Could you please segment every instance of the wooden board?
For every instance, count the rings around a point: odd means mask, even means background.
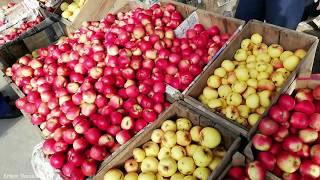
[[[150,140],[151,136],[153,130],[160,127],[163,122],[168,119],[174,120],[179,117],[185,117],[191,120],[194,125],[199,125],[205,127],[214,127],[219,130],[222,136],[222,141],[223,145],[227,150],[227,152],[220,163],[215,171],[214,170],[208,179],[216,179],[231,160],[232,156],[239,146],[241,141],[239,137],[238,137],[229,130],[219,125],[214,123],[211,119],[208,119],[198,114],[194,111],[190,109],[186,103],[182,101],[173,104],[166,112],[161,114],[159,118],[153,123],[147,127],[145,129],[141,134],[130,143],[128,143],[126,147],[117,153],[119,154],[113,158],[104,162],[97,174],[94,178],[98,180],[103,179],[104,174],[110,169],[114,167],[119,167],[123,166],[124,162],[132,156],[132,152],[134,148],[142,146],[146,142]]]
[[[207,80],[213,73],[216,68],[220,67],[223,60],[228,59],[233,59],[233,56],[236,50],[240,48],[240,43],[243,39],[248,38],[255,32],[260,33],[264,37],[263,41],[268,45],[272,43],[277,43],[281,45],[285,50],[295,50],[301,48],[306,50],[307,52],[306,56],[300,62],[295,71],[293,71],[279,92],[277,92],[270,105],[262,116],[265,116],[272,104],[276,102],[281,93],[286,91],[295,78],[300,75],[302,76],[306,76],[310,73],[309,69],[312,69],[312,65],[314,60],[316,48],[318,43],[318,39],[316,37],[284,28],[273,25],[260,22],[261,21],[251,20],[243,29],[229,44],[225,49],[219,56],[200,76],[197,80],[190,88],[186,94],[185,101],[191,104],[195,107],[199,109],[204,113],[222,123],[226,126],[231,127],[237,132],[249,138],[256,130],[258,122],[253,128],[249,129],[246,128],[231,120],[228,120],[224,115],[213,110],[200,103],[197,99],[206,85]]]

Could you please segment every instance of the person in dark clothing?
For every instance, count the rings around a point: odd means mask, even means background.
[[[301,19],[303,15],[305,7],[309,4],[313,2],[312,0],[240,0],[236,12],[235,17],[247,21],[254,19],[264,21],[264,20],[268,23],[284,27],[295,30]]]
[[[2,97],[4,96],[0,93],[0,119],[8,119],[15,118],[21,116],[21,112],[14,106],[9,104],[8,102],[10,101],[9,98]]]

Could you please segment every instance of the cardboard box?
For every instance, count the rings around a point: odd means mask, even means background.
[[[212,173],[208,179],[216,179],[231,160],[232,155],[236,152],[240,144],[240,138],[236,136],[233,132],[225,128],[220,125],[213,122],[212,120],[200,115],[195,111],[190,109],[186,103],[182,101],[178,101],[163,113],[160,116],[155,122],[145,128],[134,140],[127,144],[124,148],[117,151],[117,155],[113,158],[109,158],[104,161],[99,170],[97,174],[94,178],[98,180],[103,179],[104,174],[110,169],[114,167],[119,167],[123,166],[124,162],[132,156],[132,152],[134,148],[142,146],[145,143],[150,140],[151,136],[153,130],[159,128],[165,120],[169,119],[174,120],[179,117],[183,117],[187,118],[192,121],[193,125],[199,125],[205,127],[215,127],[221,133],[222,137],[222,145],[226,148],[227,152],[218,166]]]
[[[250,129],[240,125],[234,121],[228,119],[221,113],[219,113],[209,108],[197,100],[198,96],[202,93],[203,88],[207,86],[207,80],[210,75],[212,75],[215,69],[221,66],[222,61],[226,59],[233,59],[234,54],[239,47],[240,49],[240,43],[243,39],[248,38],[255,32],[260,33],[263,37],[263,41],[268,45],[273,43],[277,43],[281,45],[285,50],[295,50],[301,48],[306,50],[307,52],[306,56],[300,62],[295,71],[293,71],[286,81],[286,82],[282,87],[280,91],[276,92],[275,96],[273,97],[272,102],[265,112],[262,117],[266,115],[270,107],[276,102],[280,95],[287,90],[290,85],[297,76],[306,76],[310,75],[311,70],[315,55],[316,48],[318,43],[318,39],[316,37],[284,28],[254,20],[251,20],[243,29],[229,44],[225,49],[211,65],[207,68],[190,88],[186,94],[187,95],[184,100],[198,109],[202,111],[205,115],[223,123],[224,125],[232,128],[238,133],[243,135],[248,138],[253,135],[257,128],[257,124]]]

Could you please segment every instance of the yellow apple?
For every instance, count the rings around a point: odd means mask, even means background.
[[[248,124],[246,118],[239,116],[236,120],[236,122],[244,126],[247,126]]]
[[[284,68],[285,68],[290,71],[296,70],[295,69],[299,63],[299,58],[297,56],[293,55],[290,56],[284,59],[283,64]]]
[[[235,67],[234,63],[230,60],[225,60],[221,63],[221,67],[222,67],[228,72],[230,72],[234,70],[235,68]]]
[[[246,66],[248,69],[252,69],[256,67],[256,62],[250,62],[246,64]]]
[[[68,10],[72,12],[74,12],[75,9],[79,9],[79,6],[74,2],[73,2],[68,6]]]
[[[260,79],[262,80],[258,80],[258,90],[268,90],[273,91],[275,88],[275,86],[271,80],[265,79]]]
[[[290,75],[290,71],[286,70],[288,69],[282,68],[280,68],[275,71],[277,72],[279,72],[282,73],[287,79]]]
[[[214,70],[214,75],[215,75],[222,78],[226,76],[226,74],[227,74],[225,69],[222,67],[220,67]]]
[[[215,75],[211,75],[208,79],[207,81],[207,85],[212,88],[218,88],[221,84],[221,79],[220,77]]]
[[[249,69],[249,74],[250,78],[255,79],[256,79],[258,75],[258,71],[255,69]]]
[[[170,180],[181,180],[186,176],[181,173],[175,173],[175,174],[171,176]]]
[[[248,96],[252,94],[255,94],[256,92],[256,88],[251,87],[247,87],[246,91],[241,95],[243,96],[246,100]]]
[[[251,40],[254,44],[258,44],[257,45],[261,43],[263,38],[260,34],[256,33],[254,33],[253,35],[252,33]]]
[[[182,146],[176,145],[175,146],[171,148],[171,157],[177,161],[184,157],[185,155],[186,157],[186,151]]]
[[[221,85],[218,89],[218,95],[223,98],[226,98],[231,92],[232,94],[232,88],[228,85]]]
[[[261,53],[257,55],[256,56],[256,60],[257,62],[262,61],[268,63],[271,61],[271,58],[269,54],[265,53]]]
[[[201,103],[204,104],[208,104],[209,100],[207,98],[206,99],[202,93],[198,98]]]
[[[194,161],[192,157],[183,157],[178,161],[177,166],[178,164],[178,169],[182,174],[187,175],[192,175],[194,171],[196,168],[195,162]]]
[[[209,100],[208,105],[211,109],[214,109],[222,107],[223,105],[220,99],[211,99],[213,100]]]
[[[262,72],[267,70],[268,67],[266,62],[262,61],[258,61],[256,64],[256,69],[258,72]]]
[[[232,92],[234,93],[229,94],[227,97],[226,101],[228,105],[239,106],[241,104],[242,100],[242,96],[238,93]]]
[[[247,85],[256,89],[257,87],[258,82],[257,79],[248,79],[246,83],[247,83]]]
[[[138,180],[138,174],[135,172],[131,172],[129,173],[124,176],[124,180]]]
[[[249,55],[246,60],[247,63],[254,62],[256,62],[256,57],[253,55]]]
[[[278,58],[273,58],[270,63],[274,68],[275,69],[283,68],[283,62]]]
[[[111,180],[109,179],[118,180],[123,180],[124,176],[123,172],[121,170],[117,169],[110,169],[109,172],[108,170],[106,174],[105,172],[104,179],[105,180]]]
[[[221,81],[222,86],[223,85],[227,85],[228,83],[227,76],[226,78],[222,78]]]
[[[249,44],[250,46],[251,40],[249,39],[245,39],[241,41],[241,48],[245,50],[248,50]]]
[[[284,51],[283,47],[278,44],[271,44],[268,48],[268,53],[272,58],[276,58],[280,57],[280,56],[283,52]]]
[[[205,98],[209,100],[218,98],[218,91],[209,87],[205,87],[203,90],[203,94]]]
[[[61,11],[63,11],[67,10],[67,9],[69,5],[67,2],[62,2],[64,3],[61,3],[60,7]]]
[[[303,49],[297,49],[294,53],[294,55],[300,58],[301,59],[303,59],[306,54],[306,51]]]
[[[133,155],[134,159],[138,162],[142,162],[146,155],[144,150],[140,148],[135,148],[133,151]]]
[[[248,118],[250,112],[250,108],[248,106],[244,105],[240,105],[239,107],[238,105],[238,109],[240,113],[240,115],[241,117]]]
[[[222,108],[226,108],[227,106],[226,99],[222,98],[219,98],[219,99],[222,103]]]
[[[259,100],[259,96],[255,93],[250,95],[246,98],[246,105],[250,108],[254,108],[252,109],[257,108],[258,108],[260,104]]]
[[[198,179],[194,176],[186,176],[182,179],[185,180],[196,180]]]
[[[213,172],[215,170],[218,165],[219,165],[222,160],[222,158],[220,157],[214,157],[210,164],[209,163],[209,167]]]
[[[237,80],[232,84],[232,91],[240,94],[242,93],[246,90],[247,86],[246,82]]]
[[[238,80],[247,81],[249,78],[249,73],[247,68],[236,68],[235,70],[235,74]]]
[[[266,72],[269,74],[271,74],[274,70],[272,65],[271,64],[267,64],[267,67]]]
[[[72,16],[73,13],[71,11],[65,10],[67,11],[62,12],[61,16],[66,19],[67,19]]]
[[[157,158],[153,157],[146,157],[141,163],[141,168],[140,166],[141,172],[151,172],[156,173],[157,171],[158,166],[158,162]]]
[[[261,44],[254,46],[252,51],[253,55],[257,56],[258,54],[267,53],[268,46],[266,44],[262,43]]]
[[[193,144],[186,146],[186,148],[187,156],[192,157],[193,157],[194,151],[195,153],[198,147],[198,145],[194,144]],[[199,139],[198,143],[200,141]]]
[[[245,50],[243,49],[238,49],[235,54],[234,57],[235,60],[238,61],[245,61],[247,58],[247,54]]]
[[[232,84],[235,80],[236,82],[237,78],[235,72],[229,72],[228,75],[227,80],[229,84]]]
[[[227,118],[235,120],[236,119],[239,117],[239,109],[238,111],[237,107],[233,106],[227,106],[225,110],[225,114]]]
[[[271,78],[272,82],[276,85],[274,86],[280,87],[285,83],[286,77],[283,73],[279,72],[274,72],[271,74]]]
[[[295,54],[291,51],[284,51],[280,56],[279,60],[280,59],[281,61],[285,61],[283,60],[290,56]]]
[[[157,177],[151,172],[147,172],[145,173],[143,172],[139,174],[138,179],[139,180],[157,180]]]
[[[264,90],[258,93],[259,97],[260,105],[263,107],[268,107],[271,103],[270,99],[272,92],[269,90]]]
[[[261,106],[258,108],[257,108],[255,112],[260,115],[261,115],[265,112],[266,108]]]
[[[254,126],[259,119],[260,119],[260,115],[256,113],[253,113],[249,115],[248,120],[248,121],[251,126]]]
[[[268,79],[270,75],[268,72],[264,71],[263,72],[259,72],[259,73],[256,79],[259,81],[259,80]]]

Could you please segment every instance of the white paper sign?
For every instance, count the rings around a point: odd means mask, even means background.
[[[200,22],[199,21],[197,13],[194,11],[193,13],[189,15],[189,17],[182,22],[175,30],[174,32],[175,32],[176,37],[181,38],[185,37],[186,31],[191,28],[196,24]]]

